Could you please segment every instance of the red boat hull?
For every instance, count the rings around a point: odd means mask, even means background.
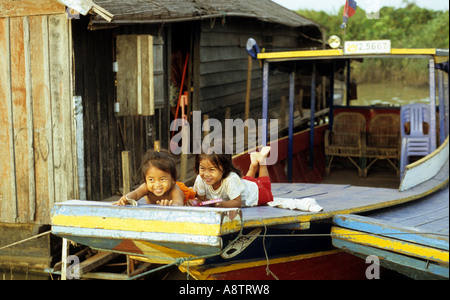
[[[251,266],[252,263],[238,263],[232,265],[212,268],[206,268],[202,266],[191,268],[189,271],[194,278],[206,280],[273,280],[277,279],[282,280],[366,280],[365,272],[369,266],[361,259],[347,253],[333,250],[308,257],[287,257],[283,259],[274,260],[274,263],[270,260],[269,268],[270,272],[267,272],[267,265],[266,261],[253,262],[255,266]],[[183,268],[181,269],[186,272],[188,270]]]

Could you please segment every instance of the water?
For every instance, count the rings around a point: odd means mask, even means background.
[[[395,82],[387,82],[385,83],[371,83],[359,84],[357,88],[358,100],[351,101],[351,106],[369,106],[373,105],[388,106],[394,106],[399,107],[405,104],[418,102],[419,103],[429,103],[429,90],[428,86],[419,87],[411,86],[407,86],[401,83]]]

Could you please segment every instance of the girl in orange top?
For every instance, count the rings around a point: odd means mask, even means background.
[[[176,181],[177,175],[175,162],[166,150],[158,151],[149,150],[144,157],[142,168],[142,172],[145,183],[140,186],[126,195],[121,197],[118,201],[112,204],[121,206],[129,204],[128,198],[137,201],[143,197],[145,197],[146,202],[149,204],[156,204],[164,206],[182,206],[189,199],[195,199],[195,192],[191,189],[187,188],[184,184]]]

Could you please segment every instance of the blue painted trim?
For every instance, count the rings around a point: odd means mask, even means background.
[[[293,141],[294,119],[294,114],[295,80],[295,71],[294,71],[290,73],[289,96],[289,124],[288,151],[288,173],[287,175],[289,184],[290,183],[292,183],[293,163]]]
[[[124,206],[102,205],[97,205],[92,201],[84,201],[84,204],[72,205],[70,200],[69,203],[61,203],[55,204],[52,213],[53,216],[59,215],[76,216],[93,216],[109,218],[119,218],[143,220],[166,220],[169,224],[171,221],[176,222],[194,222],[202,224],[221,224],[222,212],[218,211],[208,211],[208,208],[202,209],[170,209],[165,209],[155,205]]]
[[[262,106],[262,127],[261,131],[262,135],[262,146],[266,146],[267,144],[267,136],[268,130],[267,132],[268,116],[268,104],[269,98],[268,100],[269,94],[268,96],[269,78],[269,64],[266,60],[264,63],[263,72],[263,85]]]
[[[180,234],[160,233],[143,232],[131,231],[113,230],[89,228],[66,227],[62,226],[52,226],[52,233],[56,235],[72,236],[89,237],[107,240],[114,239],[119,239],[136,240],[152,242],[161,242],[182,243],[196,245],[205,245],[213,247],[222,247],[222,241],[221,237],[211,236]]]
[[[314,164],[314,148],[315,122],[315,118],[316,96],[316,62],[313,62],[313,66],[311,82],[311,102],[310,113],[310,126],[309,157],[309,168],[313,170]]]

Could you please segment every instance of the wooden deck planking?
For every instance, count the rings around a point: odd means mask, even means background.
[[[402,226],[415,227],[419,230],[441,234],[446,232],[448,235],[449,229],[449,222],[448,224],[449,216],[449,187],[445,189],[437,192],[416,202],[410,203],[398,208],[394,208],[385,212],[370,214],[370,217],[381,221],[395,222]]]
[[[448,164],[444,166],[435,177],[417,186],[405,191],[401,192],[396,189],[342,185],[331,184],[281,183],[276,183],[272,184],[272,192],[274,197],[289,198],[298,198],[313,197],[324,210],[320,212],[315,213],[268,207],[248,208],[243,208],[243,216],[245,227],[261,226],[263,223],[267,225],[283,224],[308,222],[313,220],[322,219],[328,219],[337,214],[359,213],[383,208],[393,206],[425,197],[440,189],[444,185],[448,183]],[[444,218],[441,222],[445,222]]]
[[[289,198],[298,198],[315,197],[321,195],[327,195],[345,189],[349,187],[349,185],[332,185],[332,184],[324,186],[323,184],[310,184],[296,183],[292,184],[286,183],[281,184],[279,183],[272,183],[272,192],[274,197]]]
[[[272,191],[274,197],[289,198],[298,198],[313,197],[324,209],[322,212],[316,213],[285,209],[268,207],[246,208],[242,208],[245,227],[261,226],[263,223],[267,225],[283,224],[299,222],[306,222],[317,219],[327,219],[338,213],[346,213],[350,211],[365,211],[371,208],[376,207],[388,201],[401,199],[401,194],[397,190],[366,187],[359,187],[344,185],[306,184],[277,184],[276,189]]]

